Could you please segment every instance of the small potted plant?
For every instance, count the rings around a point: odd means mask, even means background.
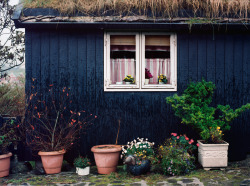
[[[74,165],[76,168],[76,172],[77,174],[82,176],[83,175],[88,175],[90,172],[90,165],[91,165],[90,161],[86,156],[85,158],[80,156],[74,160]]]
[[[65,87],[61,89],[59,97],[53,90],[53,85],[50,85],[47,99],[43,100],[39,100],[44,96],[40,96],[36,93],[31,94],[29,97],[30,104],[27,108],[27,116],[25,125],[22,125],[26,134],[30,137],[28,143],[31,148],[39,151],[38,153],[41,157],[41,158],[46,174],[55,174],[61,172],[61,169],[63,160],[63,156],[70,147],[74,144],[76,139],[78,139],[80,134],[83,129],[85,129],[92,120],[98,116],[86,115],[84,111],[78,111],[78,112],[70,110],[70,106],[71,102],[69,98],[70,96],[70,89]]]
[[[207,82],[204,80],[196,83],[192,82],[187,87],[182,96],[175,95],[171,97],[166,98],[167,103],[171,104],[176,116],[180,117],[183,123],[191,126],[198,131],[201,138],[201,140],[198,140],[198,160],[205,169],[209,169],[215,167],[222,168],[227,166],[228,158],[228,148],[229,144],[223,140],[224,131],[229,130],[231,121],[237,117],[243,112],[248,109],[250,109],[250,103],[242,106],[234,110],[228,105],[225,106],[221,105],[214,107],[208,106],[212,103],[213,92],[215,85],[211,82]]]
[[[168,80],[167,81],[166,75],[160,74],[158,77],[158,83],[161,84],[167,84]]]
[[[145,141],[144,138],[139,138],[135,139],[127,144],[126,146],[122,146],[122,153],[121,158],[125,159],[124,160],[124,164],[127,164],[127,171],[136,176],[143,174],[144,174],[150,171],[150,164],[153,163],[157,162],[155,154],[153,149],[154,143],[154,142],[150,143],[146,137]]]
[[[190,173],[191,171],[195,169],[195,158],[193,154],[194,150],[196,150],[196,146],[194,144],[193,145],[194,141],[193,139],[189,139],[186,135],[179,135],[178,137],[177,133],[171,133],[172,137],[166,140],[162,146],[161,144],[158,148],[158,156],[161,163],[161,166],[165,175],[169,175],[176,176]]]
[[[134,83],[134,77],[130,76],[132,75],[128,75],[122,80],[126,83],[124,84],[130,84]]]
[[[149,69],[145,68],[145,85],[149,84],[149,79],[152,78],[153,78],[153,77]]]

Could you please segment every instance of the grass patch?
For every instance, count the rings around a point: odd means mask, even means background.
[[[39,7],[48,8],[53,8],[58,10],[62,13],[72,14],[76,12],[81,12],[91,16],[94,13],[100,15],[100,16],[105,14],[108,12],[112,12],[112,14],[117,15],[131,14],[131,12],[136,13],[136,15],[149,15],[153,17],[160,15],[164,17],[175,17],[179,16],[177,11],[183,9],[187,10],[191,10],[193,15],[190,17],[196,17],[196,15],[200,15],[202,13],[203,17],[211,18],[232,16],[237,17],[246,18],[250,8],[250,4],[249,0],[209,0],[205,1],[197,0],[73,0],[45,0],[24,0],[24,4],[26,8],[35,8]]]

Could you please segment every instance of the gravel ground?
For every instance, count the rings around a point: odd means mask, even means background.
[[[64,171],[59,174],[49,175],[35,175],[32,171],[24,174],[20,173],[15,174],[11,174],[7,177],[3,178],[0,178],[0,185],[6,185],[10,186],[19,185],[54,185],[63,186],[76,185],[80,186],[97,185],[101,186],[104,185],[114,185],[112,186],[121,185],[141,186],[148,185],[167,185],[165,186],[172,185],[195,186],[209,185],[238,186],[238,185],[245,186],[250,186],[250,155],[248,155],[247,159],[242,161],[236,162],[229,162],[228,167],[223,170],[212,170],[206,171],[201,168],[199,168],[192,172],[191,174],[177,177],[178,176],[165,176],[161,174],[157,173],[156,168],[146,175],[138,176],[133,176],[128,174],[124,171],[122,166],[118,167],[117,173],[113,173],[109,175],[101,175],[97,174],[96,166],[91,167],[91,174],[87,176],[79,176],[75,173],[74,168],[68,171]]]

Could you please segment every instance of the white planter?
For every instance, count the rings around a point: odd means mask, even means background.
[[[82,176],[85,175],[89,175],[90,171],[90,167],[82,168],[76,167],[76,172],[77,174]]]
[[[220,168],[227,167],[228,161],[228,147],[230,145],[226,142],[225,142],[222,144],[205,144],[200,141],[202,140],[198,140],[199,147],[198,148],[198,159],[199,163],[203,166],[204,169],[215,168]]]
[[[124,83],[122,82],[116,82],[117,85],[122,85]]]
[[[159,82],[159,84],[166,84],[163,82]]]
[[[125,82],[125,84],[131,84],[131,82]]]
[[[145,85],[148,85],[149,83],[149,79],[145,79]]]

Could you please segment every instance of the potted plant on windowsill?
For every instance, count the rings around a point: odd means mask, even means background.
[[[53,85],[51,85],[46,99],[42,100],[38,98],[45,97],[36,93],[31,94],[29,98],[29,103],[27,109],[27,114],[26,123],[22,125],[26,134],[27,134],[29,138],[28,144],[32,149],[40,151],[38,153],[41,157],[42,161],[46,174],[53,174],[61,172],[61,169],[63,160],[63,156],[70,147],[74,144],[75,140],[79,138],[81,131],[87,127],[94,118],[98,117],[91,114],[87,114],[83,111],[78,111],[78,112],[70,110],[71,102],[69,98],[70,97],[69,93],[70,89],[65,87],[61,89],[57,95],[53,89]]]
[[[158,80],[159,84],[167,84],[168,80],[167,81],[166,75],[162,74],[161,73],[158,77]]]
[[[152,74],[150,73],[150,69],[149,71],[146,67],[145,70],[145,85],[148,85],[149,83],[150,78],[153,78]]]
[[[167,97],[166,99],[167,103],[171,104],[176,116],[180,117],[183,123],[191,126],[197,130],[202,140],[198,141],[198,160],[204,168],[223,167],[227,167],[228,157],[228,145],[230,145],[223,140],[224,131],[229,130],[231,121],[237,117],[243,112],[248,109],[250,109],[250,105],[249,103],[238,108],[234,110],[228,105],[225,106],[221,105],[214,107],[209,106],[212,101],[212,98],[215,86],[212,82],[206,82],[204,79],[200,82],[195,83],[191,82],[181,97],[176,94],[172,97]]]
[[[76,168],[76,172],[77,174],[82,176],[83,175],[88,175],[90,172],[90,165],[91,165],[90,161],[86,156],[85,158],[80,156],[74,160],[74,165]]]
[[[130,75],[128,75],[122,80],[126,83],[124,84],[133,84],[135,80],[133,79],[135,78]]]
[[[122,153],[121,158],[125,159],[124,160],[124,164],[127,164],[127,171],[136,176],[143,174],[144,174],[150,171],[150,167],[151,163],[153,163],[157,162],[157,160],[153,149],[154,143],[154,142],[150,143],[146,137],[145,141],[144,138],[138,138],[130,142],[125,146],[122,146]]]

